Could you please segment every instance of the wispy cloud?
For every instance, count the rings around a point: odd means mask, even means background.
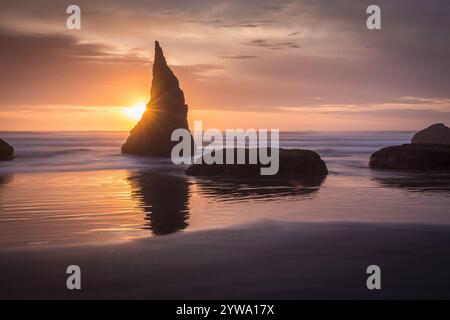
[[[236,59],[241,60],[254,59],[259,57],[255,55],[231,55],[229,56],[221,56],[221,58],[226,59]]]
[[[296,48],[294,49],[301,48],[299,47],[301,46],[294,42],[290,41],[280,41],[264,39],[256,39],[245,42],[244,43],[245,45],[271,49],[283,49]]]

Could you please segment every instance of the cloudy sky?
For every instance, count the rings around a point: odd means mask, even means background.
[[[387,1],[345,0],[330,1],[324,0],[272,1],[260,0],[221,1],[207,0],[156,0],[41,1],[1,0],[0,8],[0,130],[129,130],[135,122],[136,110],[149,99],[154,41],[159,39],[169,63],[179,78],[189,106],[189,121],[204,120],[204,127],[231,128],[279,128],[284,130],[417,130],[436,122],[450,123],[450,2],[446,0],[405,0]],[[366,28],[366,7],[377,3],[382,9],[382,29],[371,31]],[[66,9],[72,3],[81,7],[81,30],[67,30],[66,25]]]

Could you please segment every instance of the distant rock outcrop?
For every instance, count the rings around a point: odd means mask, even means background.
[[[1,138],[0,141],[0,160],[9,160],[13,158],[14,148],[3,140]]]
[[[374,169],[408,170],[446,170],[444,171],[450,170],[450,145],[430,144],[403,144],[405,145],[387,147],[375,152],[370,159],[369,166]]]
[[[316,152],[310,150],[292,149],[283,149],[279,148],[279,169],[277,175],[269,175],[261,176],[260,168],[264,166],[260,164],[248,164],[249,153],[249,149],[245,149],[245,164],[237,164],[235,160],[233,164],[194,164],[188,167],[186,174],[193,176],[209,176],[230,177],[244,179],[251,177],[265,179],[283,179],[306,178],[312,178],[325,177],[328,173],[326,164]],[[234,155],[236,156],[238,148],[235,148]]]
[[[180,128],[189,129],[187,119],[188,106],[186,105],[183,91],[180,89],[178,80],[167,64],[162,50],[157,40],[155,43],[155,54],[153,66],[153,77],[151,91],[151,99],[147,106],[146,110],[138,124],[132,130],[127,140],[122,146],[122,153],[131,154],[153,156],[169,157],[173,146],[179,142],[171,142],[171,135],[174,130]]]
[[[437,123],[439,124],[434,124],[427,128],[416,133],[413,137],[411,142],[414,144],[446,144],[450,145],[450,128],[441,123]]]
[[[369,162],[369,166],[374,169],[407,170],[417,170],[422,171],[437,170],[450,171],[450,129],[443,124],[435,124],[415,134],[412,139],[410,144],[406,144],[398,146],[393,146],[384,148],[372,154]]]

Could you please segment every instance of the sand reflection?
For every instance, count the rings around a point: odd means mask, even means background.
[[[221,179],[217,177],[213,179],[201,178],[195,178],[197,189],[200,194],[214,198],[220,201],[233,201],[254,200],[269,201],[278,200],[282,198],[291,197],[296,200],[303,198],[308,198],[315,195],[324,181],[325,177],[321,178],[307,179],[284,180],[262,179],[229,179],[223,178]]]
[[[374,181],[382,187],[393,188],[397,188],[413,192],[428,193],[430,194],[437,193],[450,196],[450,173],[436,173],[438,172],[428,173],[402,172],[392,172],[386,173],[382,172],[372,176],[372,180]]]
[[[3,211],[2,191],[12,179],[12,175],[0,175],[0,211]]]
[[[132,191],[132,197],[138,200],[139,205],[145,213],[145,228],[150,229],[154,235],[163,235],[172,233],[183,230],[189,225],[189,211],[190,189],[190,184],[187,178],[181,176],[158,174],[147,172],[140,172],[138,173],[132,173],[129,179],[131,183]]]

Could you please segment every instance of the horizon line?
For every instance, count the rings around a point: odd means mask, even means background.
[[[95,129],[91,130],[0,130],[0,133],[59,133],[80,132],[98,132],[121,133],[128,133],[132,130],[100,130]],[[417,130],[399,130],[391,129],[369,130],[285,130],[279,129],[279,131],[284,133],[317,132],[417,132]],[[226,128],[228,129],[232,129],[236,130],[241,129],[245,130],[252,129],[260,130],[261,129],[268,129],[266,128]],[[215,128],[210,128],[201,131],[205,131],[209,129],[217,129]],[[225,129],[218,129],[223,131],[227,129]],[[276,129],[275,127],[271,129]]]

